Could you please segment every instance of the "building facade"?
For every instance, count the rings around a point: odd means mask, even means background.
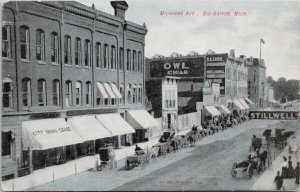
[[[7,178],[18,176],[18,169],[25,165],[24,158],[26,154],[22,148],[22,123],[29,120],[53,118],[69,118],[73,116],[87,115],[91,114],[118,113],[126,119],[127,111],[133,109],[144,109],[144,83],[145,79],[144,70],[144,61],[145,37],[147,30],[146,25],[139,25],[126,20],[124,15],[129,5],[124,1],[116,1],[111,3],[115,10],[115,15],[111,15],[98,10],[94,6],[89,7],[76,2],[58,2],[9,2],[4,4],[2,10],[2,85],[3,89],[2,114],[2,140],[6,141],[2,147],[2,175]],[[116,145],[120,145],[121,138],[117,137]]]

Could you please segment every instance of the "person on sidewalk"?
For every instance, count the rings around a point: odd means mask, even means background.
[[[295,175],[296,179],[295,182],[298,186],[299,184],[300,170],[299,163],[299,162],[297,162],[297,165],[295,169]]]
[[[284,162],[282,164],[282,173],[281,174],[284,179],[286,176],[287,169],[288,165],[287,163],[287,159],[284,155],[283,158]]]
[[[276,188],[277,190],[281,190],[281,188],[283,184],[283,179],[281,175],[280,177],[280,170],[279,172],[278,170],[277,175],[274,180],[274,181],[276,184]]]

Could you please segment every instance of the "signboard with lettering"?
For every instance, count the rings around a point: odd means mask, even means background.
[[[206,80],[207,80],[211,83],[219,83],[220,85],[220,95],[225,95],[225,66],[228,55],[227,53],[223,53],[225,54],[221,54],[207,55],[206,60]]]
[[[297,111],[250,111],[249,114],[249,118],[252,119],[259,119],[276,120],[297,120],[298,118],[299,112]]]
[[[150,76],[153,77],[176,76],[182,78],[187,77],[204,78],[204,57],[200,57],[194,58],[180,58],[174,59],[176,58],[172,58],[169,60],[165,59],[163,60],[151,61],[150,64]]]

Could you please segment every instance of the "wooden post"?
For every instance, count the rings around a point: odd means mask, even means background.
[[[33,167],[32,154],[32,148],[28,147],[29,159],[29,165],[30,171],[29,169],[30,173],[30,175],[33,171]]]
[[[77,175],[77,167],[75,162],[75,175]]]
[[[53,183],[54,181],[54,177],[55,179],[54,174],[54,169],[53,172]]]

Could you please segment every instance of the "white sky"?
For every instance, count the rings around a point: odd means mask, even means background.
[[[145,53],[146,57],[151,57],[155,54],[161,54],[168,57],[172,52],[178,52],[185,55],[191,51],[195,51],[203,55],[209,49],[213,50],[217,53],[229,53],[230,49],[235,49],[236,56],[240,55],[253,56],[259,58],[259,44],[261,37],[266,42],[262,47],[262,57],[265,61],[267,68],[267,76],[270,75],[276,80],[280,77],[285,77],[288,79],[300,79],[300,0],[280,0],[276,1],[250,0],[223,1],[217,0],[132,0],[127,0],[129,7],[126,13],[126,20],[141,24],[145,22],[148,29],[146,40]],[[247,16],[241,17],[209,16],[202,16],[203,11],[228,11],[232,12],[237,11],[243,11],[247,12]],[[113,15],[114,11],[108,0],[85,0],[83,3],[90,6],[94,3],[96,8]],[[161,16],[159,11],[195,11],[199,16]]]

